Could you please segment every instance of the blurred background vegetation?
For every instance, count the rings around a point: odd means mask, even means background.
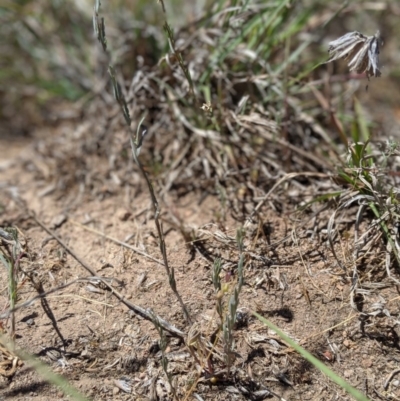
[[[178,0],[165,1],[168,21],[178,39],[180,30],[187,27],[188,32],[203,27],[211,28],[210,17],[222,12],[225,19],[216,29],[228,29],[228,20],[233,18],[237,28],[237,35],[221,36],[219,49],[210,49],[210,60],[221,66],[226,55],[222,51],[232,52],[244,44],[248,51],[254,51],[255,61],[266,61],[251,63],[252,74],[275,71],[282,60],[282,50],[287,58],[291,58],[290,69],[285,72],[292,77],[304,77],[308,80],[319,78],[328,69],[347,68],[339,62],[333,66],[321,66],[315,73],[307,74],[316,65],[327,58],[326,50],[328,41],[349,31],[358,30],[370,36],[379,28],[385,39],[381,60],[383,77],[378,82],[374,82],[367,96],[373,106],[380,110],[388,106],[400,114],[399,103],[400,55],[398,42],[399,32],[400,3],[392,1],[358,1],[328,2],[320,0],[280,1],[214,1],[205,0],[193,2]],[[0,53],[0,105],[1,135],[28,134],[33,126],[39,125],[50,119],[54,108],[63,110],[65,117],[76,114],[93,96],[100,81],[106,79],[107,60],[102,53],[94,37],[92,19],[94,0],[71,1],[53,0],[19,0],[2,2],[0,9]],[[153,68],[169,50],[167,37],[163,29],[164,15],[158,1],[130,0],[103,1],[102,13],[106,20],[107,37],[114,63],[122,72],[127,80],[131,79],[135,72],[144,66]],[[235,73],[245,72],[249,65],[247,61],[240,64],[240,60],[224,65]],[[275,10],[282,5],[284,10],[275,14],[275,20],[267,23],[269,16],[264,10]],[[252,18],[258,7],[261,11],[259,21]],[[78,101],[78,106],[70,109],[70,105]],[[208,85],[203,75],[201,84]],[[289,54],[297,49],[299,53]]]
[[[12,135],[27,133],[32,124],[40,124],[46,116],[49,107],[53,107],[58,104],[66,108],[69,102],[74,102],[85,97],[95,88],[101,56],[93,31],[92,21],[94,1],[88,0],[71,1],[53,0],[21,1],[5,1],[0,7],[0,35],[1,39],[0,50],[2,55],[0,61],[0,118],[2,122],[1,135],[12,129]],[[135,72],[137,56],[143,56],[147,63],[155,65],[166,50],[167,40],[162,28],[164,21],[160,6],[156,1],[128,1],[115,0],[103,2],[102,8],[107,17],[107,31],[108,41],[120,65],[126,65],[127,74]],[[186,1],[175,0],[168,3],[171,24],[177,28],[187,24],[190,20],[198,18],[200,12],[210,5],[201,0],[195,5],[187,5]]]

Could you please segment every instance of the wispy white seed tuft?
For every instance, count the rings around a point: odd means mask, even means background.
[[[379,77],[381,73],[378,66],[379,62],[379,52],[382,41],[379,30],[375,35],[368,37],[356,31],[354,32],[350,32],[335,40],[330,42],[328,51],[330,55],[329,62],[342,58],[348,61],[349,70],[360,74],[365,72],[368,78],[371,76]]]

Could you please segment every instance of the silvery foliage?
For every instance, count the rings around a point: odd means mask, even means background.
[[[382,41],[379,30],[375,35],[368,37],[356,31],[348,33],[341,37],[329,43],[329,47],[328,51],[330,56],[329,62],[342,58],[349,62],[348,63],[350,70],[360,74],[365,72],[368,78],[371,76],[379,77],[381,73],[378,66],[379,62],[379,52]]]

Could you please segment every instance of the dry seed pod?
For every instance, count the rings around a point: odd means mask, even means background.
[[[381,73],[378,66],[379,60],[379,51],[382,41],[379,30],[375,35],[368,37],[356,31],[347,34],[329,43],[329,49],[330,59],[326,62],[330,62],[342,58],[347,61],[350,70],[360,74],[365,72],[368,78],[371,76],[379,77]]]

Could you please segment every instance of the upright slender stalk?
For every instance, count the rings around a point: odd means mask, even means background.
[[[19,262],[24,253],[23,252],[18,237],[18,231],[14,228],[8,228],[6,229],[0,229],[0,260],[7,270],[8,276],[8,288],[10,309],[14,310],[17,300],[18,270]],[[11,324],[10,335],[11,339],[15,339],[16,326],[15,323],[15,316],[14,311],[10,313]]]
[[[184,313],[186,321],[191,324],[190,315],[177,289],[175,277],[174,267],[169,265],[166,249],[166,246],[162,227],[162,223],[159,218],[160,214],[160,207],[154,192],[153,186],[138,157],[140,153],[143,136],[146,134],[146,129],[142,129],[143,117],[139,123],[135,139],[132,133],[130,135],[130,142],[132,151],[132,155],[134,160],[146,181],[151,198],[154,214],[154,219],[159,238],[159,244],[163,259],[165,268],[169,279],[169,285],[176,296]]]
[[[117,80],[113,66],[109,65],[108,71],[111,78],[115,98],[120,107],[129,131],[132,154],[133,159],[137,165],[147,184],[153,206],[155,223],[159,238],[159,242],[160,250],[162,254],[165,268],[167,272],[169,280],[169,285],[176,296],[180,304],[187,322],[191,324],[191,319],[188,311],[177,289],[174,268],[169,266],[167,255],[162,224],[159,218],[160,214],[160,208],[151,182],[139,159],[140,152],[143,139],[147,131],[142,125],[144,117],[140,120],[135,137],[132,131],[131,126],[132,121],[126,101],[120,85]],[[94,11],[93,21],[95,34],[102,45],[104,51],[107,51],[107,44],[105,30],[104,18],[99,17],[100,0],[96,0]]]
[[[243,244],[244,237],[244,233],[242,229],[238,229],[237,234],[237,241],[240,254],[237,271],[237,282],[228,302],[228,308],[225,319],[222,326],[224,341],[225,360],[228,370],[229,371],[234,361],[234,351],[233,353],[234,343],[233,332],[236,319],[236,315],[239,302],[239,297],[244,279],[244,242]]]

